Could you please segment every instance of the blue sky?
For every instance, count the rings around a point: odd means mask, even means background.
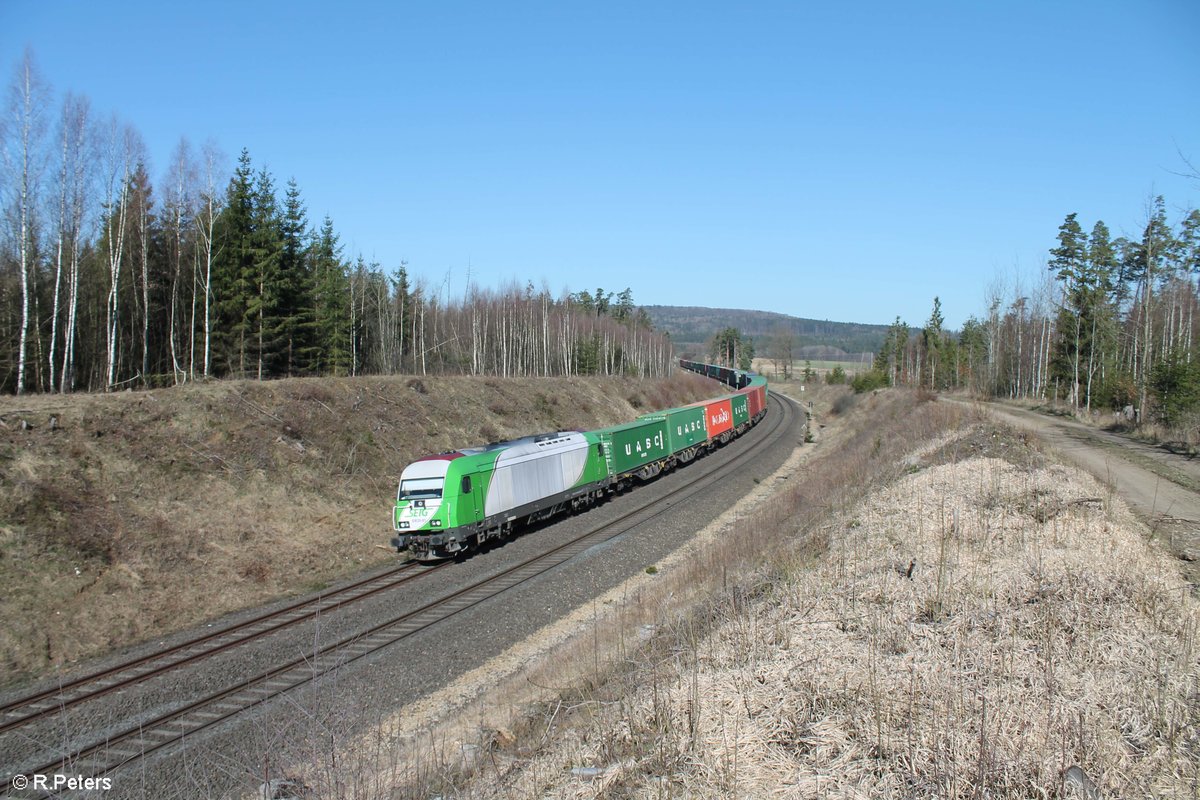
[[[389,268],[407,260],[411,274],[460,293],[468,274],[483,286],[530,280],[553,290],[631,287],[638,303],[753,308],[837,321],[923,323],[937,294],[949,326],[983,311],[985,292],[999,277],[1035,280],[1065,214],[1076,211],[1085,228],[1102,218],[1116,234],[1137,235],[1149,194],[1164,194],[1172,214],[1200,204],[1200,183],[1172,174],[1185,169],[1178,150],[1200,167],[1200,4],[1190,0],[994,3],[553,3],[75,2],[0,0],[0,65],[7,79],[27,45],[60,100],[66,90],[86,94],[97,112],[116,113],[142,131],[158,176],[179,138],[216,140],[232,164],[243,146],[282,183],[296,177],[314,224],[329,213],[350,257],[361,253]]]

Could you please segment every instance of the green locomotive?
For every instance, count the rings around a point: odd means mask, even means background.
[[[727,373],[710,375],[738,388],[735,393],[691,406],[646,414],[632,422],[588,432],[562,431],[425,457],[411,464],[402,472],[393,509],[394,546],[400,551],[408,548],[418,560],[437,560],[465,552],[490,540],[508,537],[520,527],[568,511],[580,511],[635,481],[647,480],[741,434],[766,414],[766,380],[753,374],[681,361],[682,367],[706,374],[719,369]]]

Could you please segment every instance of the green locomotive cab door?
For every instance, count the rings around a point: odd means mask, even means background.
[[[459,496],[456,506],[456,519],[452,524],[465,525],[477,522],[482,519],[482,509],[483,505],[482,494],[483,479],[479,473],[470,473],[462,476],[459,484]]]

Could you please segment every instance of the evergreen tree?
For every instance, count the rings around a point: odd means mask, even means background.
[[[904,379],[904,360],[908,344],[908,326],[897,316],[887,333],[873,364],[873,369],[886,375],[891,385],[899,385]]]
[[[254,366],[258,380],[282,372],[284,343],[275,335],[279,325],[279,318],[285,313],[281,301],[281,286],[282,224],[272,177],[264,166],[257,175],[253,195],[251,238],[253,272],[251,276],[252,293],[245,309],[246,316],[245,327],[253,333],[252,345],[256,357]]]
[[[1090,411],[1095,380],[1098,374],[1103,378],[1106,372],[1111,375],[1116,373],[1116,363],[1105,365],[1105,358],[1115,361],[1117,334],[1117,311],[1115,295],[1115,279],[1118,268],[1118,254],[1104,221],[1097,221],[1093,227],[1087,246],[1087,279],[1081,324],[1081,347],[1086,357],[1084,407]]]
[[[929,379],[928,383],[931,389],[937,389],[937,367],[940,358],[942,339],[942,327],[944,320],[941,312],[940,298],[935,296],[931,315],[922,332],[922,341],[924,349],[926,363],[929,373]]]
[[[633,315],[634,306],[632,290],[628,287],[617,295],[616,303],[612,308],[612,317],[620,322],[629,321]]]
[[[249,152],[244,148],[226,192],[226,203],[217,220],[214,236],[218,243],[212,279],[216,318],[213,328],[215,373],[243,376],[247,368],[247,338],[250,333],[247,328],[255,272],[253,231],[254,201],[253,173]]]
[[[595,309],[597,317],[607,315],[611,304],[612,292],[606,292],[601,288],[597,287],[594,297]]]
[[[1057,328],[1060,334],[1053,367],[1058,376],[1067,380],[1070,387],[1070,398],[1072,405],[1078,407],[1080,398],[1080,365],[1084,311],[1089,295],[1086,240],[1074,212],[1067,215],[1058,232],[1058,246],[1049,250],[1052,257],[1048,266],[1062,285],[1064,300],[1060,309]]]
[[[398,346],[396,364],[394,369],[403,371],[404,356],[412,349],[411,319],[413,300],[410,291],[406,264],[402,263],[392,276],[393,292],[393,300],[395,307],[394,318],[397,331]]]
[[[754,355],[754,348],[753,341],[748,337],[744,337],[738,328],[728,327],[714,335],[710,345],[710,354],[717,363],[746,370],[750,369]]]
[[[280,228],[281,243],[279,255],[274,324],[271,329],[271,337],[278,355],[277,372],[287,376],[309,373],[313,370],[318,357],[315,341],[315,311],[313,279],[306,240],[308,221],[297,183],[293,178],[288,182]]]
[[[596,303],[591,294],[586,289],[569,295],[569,299],[572,304],[589,313],[596,311]]]
[[[1185,218],[1181,224],[1180,235],[1177,241],[1180,263],[1184,272],[1191,277],[1200,276],[1200,210],[1192,210]]]
[[[1166,270],[1166,263],[1177,245],[1166,219],[1165,204],[1162,196],[1157,196],[1150,202],[1147,212],[1147,221],[1141,241],[1131,249],[1127,273],[1140,283],[1137,334],[1140,338],[1140,355],[1137,372],[1140,406],[1144,411],[1148,399],[1155,351],[1155,334],[1153,310],[1154,289]]]
[[[310,255],[314,279],[314,301],[317,360],[315,366],[320,374],[347,375],[351,370],[350,310],[349,283],[346,266],[342,259],[342,248],[330,217],[326,216],[310,247]]]
[[[981,392],[986,384],[986,367],[988,355],[987,332],[986,325],[973,317],[967,318],[959,335],[959,345],[957,349],[958,361],[958,380],[973,390]]]

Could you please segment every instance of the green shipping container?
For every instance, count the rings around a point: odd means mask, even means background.
[[[605,452],[611,474],[618,475],[633,471],[669,455],[665,419],[660,416],[655,418],[641,419],[634,422],[597,431],[605,447]]]
[[[745,395],[738,394],[731,396],[733,417],[733,423],[735,427],[741,426],[749,421],[750,417],[747,399]]]
[[[679,408],[643,415],[639,420],[660,419],[665,421],[669,452],[674,454],[700,443],[705,442],[707,437],[704,419],[704,407],[693,407],[691,408]]]

